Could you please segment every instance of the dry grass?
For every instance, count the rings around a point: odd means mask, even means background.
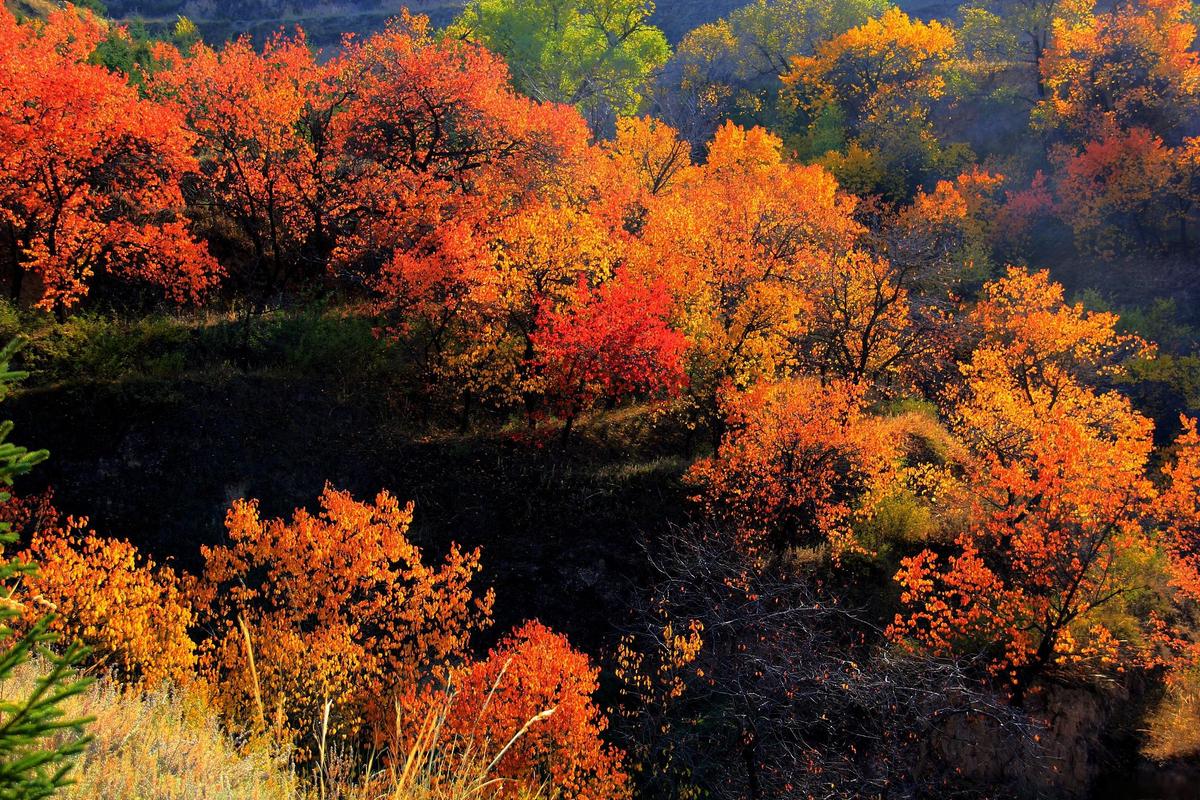
[[[291,767],[287,753],[263,740],[240,744],[223,729],[201,693],[165,689],[142,695],[111,681],[101,680],[67,704],[67,716],[93,718],[87,728],[91,741],[72,774],[76,783],[55,797],[59,800],[476,800],[498,796],[504,786],[493,770],[509,747],[553,711],[548,710],[530,720],[509,742],[446,742],[443,735],[446,703],[430,712],[417,732],[397,731],[397,738],[412,739],[400,758],[390,760],[385,768],[338,755],[332,742],[326,750],[324,739],[318,765],[310,776],[302,777]],[[12,680],[0,683],[0,698],[28,694],[38,673],[37,665],[25,665]],[[550,791],[503,792],[511,800],[552,800]]]
[[[1150,715],[1146,743],[1144,750],[1145,755],[1157,761],[1192,758],[1200,753],[1200,675],[1193,671],[1182,678],[1170,688],[1158,708]]]
[[[553,800],[554,794],[548,787],[513,786],[497,775],[496,768],[510,748],[531,729],[555,713],[555,709],[547,709],[531,718],[506,742],[491,742],[483,740],[449,741],[444,737],[446,718],[453,697],[448,695],[430,709],[416,731],[405,731],[397,708],[395,741],[411,740],[407,747],[394,748],[400,757],[389,759],[386,769],[375,771],[368,765],[365,778],[354,784],[348,781],[326,780],[325,776],[340,769],[329,769],[323,734],[318,770],[319,774],[318,791],[321,800],[476,800],[480,798],[504,797],[510,800]],[[496,689],[508,666],[498,676],[484,707],[491,703]]]
[[[201,697],[186,692],[165,690],[141,696],[111,682],[101,681],[68,702],[68,716],[94,717],[87,730],[93,739],[74,771],[75,784],[59,796],[65,800],[293,800],[301,796],[300,782],[289,766],[287,756],[266,745],[237,746],[222,730]],[[27,666],[8,682],[0,683],[0,696],[20,696],[32,687],[37,668]]]

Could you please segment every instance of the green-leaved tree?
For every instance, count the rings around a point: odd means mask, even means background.
[[[649,21],[655,6],[652,0],[471,0],[451,27],[449,34],[477,41],[503,56],[508,62],[516,88],[537,99],[576,105],[594,125],[607,120],[614,114],[629,115],[639,111],[652,74],[668,61],[671,51],[663,32]]]

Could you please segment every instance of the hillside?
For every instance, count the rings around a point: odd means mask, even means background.
[[[876,0],[660,0],[653,29],[647,0],[413,0],[413,11],[464,25],[389,24],[403,0],[72,0],[0,1],[0,800],[862,800],[1196,800],[1200,756],[1200,66],[1194,0],[1035,4],[1049,38],[1029,36],[1029,4]]]
[[[261,36],[279,27],[303,26],[313,40],[321,44],[335,43],[343,32],[367,32],[378,29],[405,6],[414,12],[428,15],[436,25],[446,24],[463,4],[462,0],[371,0],[305,2],[294,0],[239,0],[227,3],[215,3],[209,0],[113,0],[106,4],[112,17],[125,20],[140,18],[152,24],[166,25],[178,15],[187,16],[197,22],[209,40],[220,41],[245,32]],[[673,43],[693,28],[718,18],[742,4],[742,0],[659,0],[655,19]]]
[[[448,24],[465,0],[365,0],[305,2],[298,0],[240,0],[219,3],[212,0],[111,0],[104,5],[112,17],[123,22],[141,20],[152,30],[166,30],[180,15],[188,17],[197,23],[209,42],[222,42],[245,32],[259,38],[281,28],[303,27],[312,41],[321,46],[336,44],[344,33],[366,34],[378,30],[404,8],[429,16],[435,25]],[[658,0],[655,19],[673,45],[698,26],[718,19],[744,4],[747,0]],[[902,0],[896,4],[910,13],[927,18],[951,16],[954,4],[938,0]],[[5,5],[19,15],[41,16],[57,4],[52,0],[5,0]]]

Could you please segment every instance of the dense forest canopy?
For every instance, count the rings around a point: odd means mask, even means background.
[[[214,779],[251,797],[640,799],[1190,797],[1200,767],[1200,53],[1190,0],[969,0],[956,7],[895,5],[887,0],[748,0],[730,4],[629,0],[469,0],[454,4],[58,3],[22,0],[0,7],[0,293],[0,394],[22,433],[54,456],[0,443],[0,520],[0,618],[0,797],[173,798]],[[170,741],[204,742],[219,758],[155,760]],[[171,722],[122,728],[130,708]],[[70,679],[76,665],[103,679],[97,688]],[[79,759],[76,789],[61,768]],[[91,715],[95,741],[76,736]]]

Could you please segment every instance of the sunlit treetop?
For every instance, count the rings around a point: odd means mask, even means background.
[[[929,102],[942,96],[946,86],[944,71],[955,46],[953,30],[937,21],[927,23],[913,19],[894,8],[819,45],[813,55],[793,58],[791,71],[783,77],[785,84],[805,87],[814,95],[812,103],[836,103],[842,108],[852,126],[860,126],[871,121],[884,122],[891,117],[923,113]]]
[[[854,202],[840,193],[832,175],[819,166],[799,166],[785,160],[780,139],[761,128],[745,129],[730,123],[720,129],[710,145],[706,163],[681,172],[676,188],[652,199],[637,245],[630,248],[629,262],[634,271],[654,281],[661,281],[677,299],[676,326],[692,339],[693,389],[709,396],[725,377],[744,387],[761,378],[784,376],[798,357],[793,345],[806,328],[811,300],[808,291],[811,277],[832,259],[849,249],[860,228],[853,218]]]
[[[1072,140],[1087,139],[1108,128],[1146,127],[1172,144],[1179,128],[1193,118],[1200,101],[1200,55],[1193,48],[1196,34],[1191,3],[1181,0],[1149,0],[1120,3],[1110,10],[1056,20],[1051,46],[1041,63],[1046,95],[1035,111],[1035,123],[1045,128],[1059,130]]]
[[[123,76],[87,61],[107,32],[94,17],[69,10],[53,12],[46,20],[20,25],[6,8],[0,8],[0,215],[16,259],[11,295],[20,299],[24,274],[31,273],[37,278],[33,299],[43,308],[63,309],[75,304],[88,293],[96,276],[104,273],[154,284],[176,301],[196,300],[215,284],[219,269],[203,245],[195,240],[185,219],[181,180],[196,169],[189,136],[172,110],[142,98]]]

